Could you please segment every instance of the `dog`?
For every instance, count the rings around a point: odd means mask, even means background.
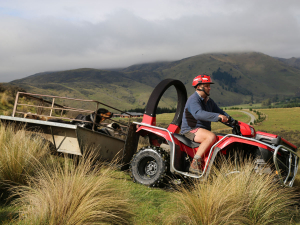
[[[29,119],[33,119],[38,120],[47,121],[51,118],[49,117],[44,116],[33,114],[32,114],[28,112],[29,113],[25,113],[24,116],[24,118]]]
[[[114,122],[115,123],[108,124],[107,127],[108,128],[112,129],[118,132],[121,132],[121,126],[118,124]]]
[[[81,114],[77,115],[75,119],[79,120],[83,120],[81,121],[76,121],[74,120],[70,121],[70,122],[48,116],[44,116],[28,113],[24,114],[24,118],[31,119],[47,121],[52,122],[56,122],[70,124],[76,125],[90,129],[92,129],[94,120],[95,120],[95,122],[96,126],[105,120],[111,118],[113,115],[113,113],[112,113],[107,110],[103,108],[99,108],[99,109],[91,114],[85,116]]]
[[[120,134],[121,130],[121,129],[120,125],[114,122],[115,123],[108,124],[106,127],[99,130],[97,130],[101,133],[103,133],[110,136],[115,136],[115,132],[116,133]]]
[[[72,124],[68,121],[62,120],[63,119],[58,119],[53,117],[47,116],[38,115],[29,113],[25,113],[27,114],[24,114],[24,118],[29,119],[40,120],[44,121],[55,122],[67,124]]]
[[[93,127],[93,122],[97,125],[104,121],[106,119],[110,119],[113,115],[113,113],[103,108],[99,108],[98,110],[89,115],[85,116],[81,114],[77,115],[75,119],[78,120],[83,120],[81,121],[74,121],[76,120],[71,121],[71,124],[73,124],[90,129],[94,128]]]

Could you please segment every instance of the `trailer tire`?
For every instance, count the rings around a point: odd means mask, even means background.
[[[169,154],[161,148],[153,147],[148,146],[141,149],[134,155],[131,161],[130,166],[131,174],[133,181],[150,187],[159,186],[163,185],[165,181],[169,166]]]

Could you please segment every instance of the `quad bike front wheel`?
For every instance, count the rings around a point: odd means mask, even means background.
[[[131,161],[131,174],[134,181],[147,186],[158,186],[164,182],[166,174],[168,170],[169,162],[169,155],[162,148],[152,147],[148,146],[141,149],[134,155]]]

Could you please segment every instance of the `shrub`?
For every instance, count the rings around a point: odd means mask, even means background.
[[[16,205],[20,207],[19,217],[23,224],[93,224],[128,224],[132,215],[129,210],[130,206],[126,197],[124,191],[113,185],[111,175],[112,169],[109,167],[102,167],[93,162],[92,156],[88,156],[86,160],[81,160],[78,165],[71,163],[66,157],[63,164],[53,162],[49,164],[52,166],[47,166],[40,169],[36,178],[32,178],[29,186],[23,186],[15,190],[15,194],[21,197],[16,200]]]
[[[7,95],[5,94],[7,93],[3,93],[1,99],[1,103],[3,106],[7,106],[9,102],[8,100],[9,100]]]
[[[296,188],[299,193],[300,191],[300,172],[298,169],[298,174],[297,175],[294,183],[294,187]]]
[[[11,116],[12,114],[12,110],[8,109],[10,110],[3,111],[3,115],[7,116]]]
[[[10,93],[4,92],[1,97],[1,104],[5,106],[8,106],[9,104],[13,104],[14,100],[14,99],[11,95]]]
[[[5,126],[0,124],[0,155],[1,153],[0,162],[0,182],[9,185],[27,184],[27,175],[33,176],[36,171],[35,166],[46,161],[49,155],[49,149],[44,139],[40,136],[29,134],[21,127],[18,128],[13,126]]]
[[[226,175],[227,171],[233,171],[234,165],[228,162],[222,165],[220,170],[214,169],[214,172],[206,182],[197,181],[193,183],[188,187],[181,187],[178,192],[173,195],[177,202],[177,208],[173,209],[175,213],[170,217],[168,217],[166,223],[173,224],[178,224],[182,223],[189,224],[287,224],[291,219],[291,213],[295,211],[292,206],[296,201],[296,197],[293,189],[285,188],[274,182],[274,175],[259,174],[253,172],[254,166],[252,162],[248,161],[239,165],[241,172]]]
[[[254,120],[254,124],[257,124],[264,121],[266,119],[266,115],[258,111],[253,110],[254,113],[255,111],[258,116],[258,119]]]
[[[271,104],[271,100],[269,99],[267,99],[261,102],[263,103],[260,105],[265,106],[270,106]]]

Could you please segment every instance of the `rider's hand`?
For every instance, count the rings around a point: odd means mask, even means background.
[[[223,123],[224,123],[228,122],[228,118],[225,116],[220,114],[218,117],[221,118]]]

